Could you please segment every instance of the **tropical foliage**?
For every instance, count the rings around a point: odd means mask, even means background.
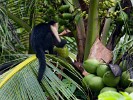
[[[133,78],[133,69],[132,71],[133,63],[133,8],[132,10],[133,0],[1,0],[0,3],[0,68],[0,100],[22,100],[20,99],[29,100],[52,100],[67,100],[74,100],[78,99],[85,100],[96,100],[99,96],[99,100],[107,100],[106,97],[111,94],[112,97],[117,98],[117,94],[120,98],[129,97],[130,99],[129,95],[123,92],[120,94],[116,92],[112,93],[104,93],[99,95],[99,92],[91,90],[90,87],[86,86],[86,82],[82,81],[85,77],[90,74],[83,66],[83,62],[91,58],[97,59],[100,63],[123,66],[121,68],[130,72],[130,78],[131,82]],[[57,56],[46,54],[47,68],[41,84],[39,84],[37,80],[38,62],[31,48],[29,40],[32,28],[36,25],[43,22],[47,22],[51,20],[51,19],[59,22],[59,31],[61,38],[66,39],[68,43],[66,47],[65,51]],[[114,87],[119,91],[123,91],[126,89],[120,86]],[[68,54],[69,55],[64,57],[64,54]],[[64,53],[68,51],[69,49],[69,53],[68,53]],[[128,100],[127,98],[122,100]],[[86,69],[90,70],[89,67]]]

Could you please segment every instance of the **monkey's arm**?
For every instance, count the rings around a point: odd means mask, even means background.
[[[69,34],[72,34],[70,30],[69,29],[65,29],[64,31],[59,34],[59,36],[69,36]]]
[[[61,39],[61,42],[55,45],[56,47],[63,48],[67,43],[67,41],[63,39]]]
[[[61,42],[61,40],[58,34],[58,30],[53,26],[51,25],[50,27],[52,31],[58,42]]]

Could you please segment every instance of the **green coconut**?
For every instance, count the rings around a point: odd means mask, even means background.
[[[83,66],[87,72],[92,73],[92,74],[96,73],[97,66],[98,68],[100,64],[100,62],[98,60],[94,59],[88,59],[83,62]]]
[[[107,66],[108,65],[102,64],[97,68],[97,75],[101,77],[103,77],[104,74],[108,71],[109,71],[109,67]]]
[[[104,86],[104,84],[101,77],[95,76],[91,78],[89,82],[88,80],[88,85],[91,90],[95,92],[99,92]]]
[[[122,70],[122,71],[126,71],[127,69],[126,65],[126,61],[124,61],[119,64],[119,65]]]
[[[119,82],[120,80],[120,76],[116,77],[115,77],[111,71],[107,71],[103,76],[103,80],[104,84],[111,87],[115,87]]]
[[[60,26],[58,32],[60,33],[64,31],[65,30],[65,26],[61,26],[61,28]]]
[[[105,87],[99,92],[102,93],[108,91],[116,91],[117,93],[117,89],[112,87]]]
[[[67,46],[62,47],[64,48],[59,48],[55,47],[54,49],[55,53],[56,51],[58,55],[64,58],[67,58],[69,55],[69,51],[67,47]]]
[[[90,80],[91,79],[96,75],[93,74],[89,74],[83,78],[82,81],[88,88],[88,83]]]
[[[63,19],[67,19],[68,20],[73,18],[71,17],[73,17],[71,13],[64,13],[62,14],[63,18]]]
[[[68,5],[63,5],[58,9],[61,11],[66,11],[71,7]]]
[[[124,71],[122,74],[121,78],[120,83],[122,87],[128,87],[131,82],[132,81],[127,80],[130,79],[130,73],[128,71]]]
[[[61,26],[66,25],[67,21],[63,19],[59,18],[58,19],[59,25]]]
[[[127,87],[125,90],[125,92],[132,93],[133,91],[133,87]]]

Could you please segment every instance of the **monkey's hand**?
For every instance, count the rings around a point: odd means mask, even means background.
[[[61,39],[61,43],[60,41],[56,46],[56,47],[61,48],[63,48],[67,43],[67,41],[63,39]]]
[[[65,29],[64,31],[59,34],[59,36],[66,36],[70,33],[72,32],[68,29]]]

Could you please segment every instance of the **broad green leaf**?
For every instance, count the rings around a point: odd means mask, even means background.
[[[125,100],[132,100],[131,96],[126,92],[119,92],[124,96]]]
[[[34,55],[32,56],[31,56],[21,63],[10,70],[9,69],[8,73],[2,74],[0,77],[0,100],[22,100],[20,99],[27,100],[46,100],[47,97],[50,97],[50,100],[59,100],[60,97],[60,100],[76,100],[77,98],[74,94],[75,88],[80,90],[83,92],[83,88],[59,69],[57,64],[56,67],[47,59],[47,65],[46,70],[43,77],[42,82],[40,85],[37,80],[38,70],[39,65],[38,64],[38,60],[37,60],[35,55]],[[59,79],[56,74],[61,74],[63,77],[64,78],[71,82],[71,84],[67,84]],[[59,62],[58,63],[61,68],[65,62],[64,61],[58,58],[62,63],[62,64]]]
[[[133,82],[133,79],[128,79],[132,82]]]
[[[130,96],[132,99],[133,100],[133,92],[129,94],[131,95]]]
[[[124,98],[120,93],[112,91],[109,91],[102,93],[98,96],[98,100],[126,100]]]
[[[63,79],[62,82],[66,84],[67,89],[70,89],[71,92],[74,93],[76,89],[76,87],[73,83],[72,85],[72,82],[66,79]]]

